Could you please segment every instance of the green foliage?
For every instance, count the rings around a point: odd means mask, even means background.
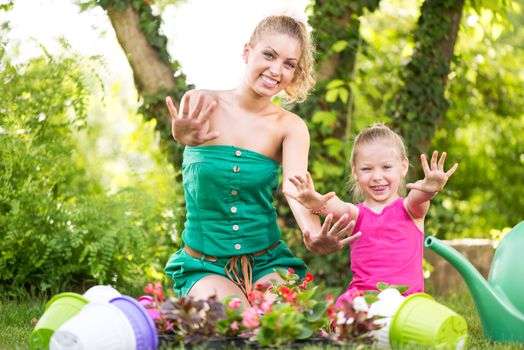
[[[446,127],[435,134],[434,148],[447,149],[460,164],[457,172],[447,186],[445,193],[436,197],[435,204],[430,209],[430,232],[442,238],[465,237],[489,237],[490,230],[511,227],[523,220],[524,190],[521,185],[524,174],[524,144],[521,139],[524,126],[524,97],[522,67],[524,52],[522,47],[511,45],[514,41],[523,42],[524,33],[510,28],[518,28],[524,23],[521,16],[510,16],[510,23],[504,25],[502,33],[499,28],[502,24],[493,21],[496,15],[485,9],[478,17],[477,10],[467,9],[465,16],[467,22],[462,25],[461,32],[469,39],[457,42],[461,60],[456,61],[452,72],[448,95],[452,105],[447,114]]]
[[[273,307],[271,312],[266,314],[260,319],[261,327],[260,331],[257,335],[257,340],[259,340],[261,346],[278,346],[289,343],[296,339],[305,339],[310,337],[313,332],[310,328],[304,326],[305,320],[304,315],[294,307],[288,304],[278,304]]]
[[[452,17],[458,16],[459,19],[462,11],[463,1],[442,1],[425,1],[421,9],[421,14],[413,33],[415,45],[412,56],[400,75],[402,86],[392,100],[388,102],[388,114],[392,118],[394,127],[398,130],[403,137],[409,154],[413,160],[418,160],[419,155],[426,152],[433,138],[435,131],[439,126],[449,106],[448,101],[444,93],[454,46],[453,25]],[[443,52],[447,42],[452,42],[450,52]],[[415,170],[419,168],[418,164],[414,164]]]
[[[56,59],[47,56],[35,59],[22,66],[14,67],[1,50],[0,59],[2,67],[0,92],[4,101],[0,110],[0,255],[0,281],[3,290],[24,287],[32,290],[57,292],[71,285],[112,284],[121,287],[133,287],[157,272],[167,258],[170,239],[169,234],[175,221],[173,215],[165,214],[170,191],[156,183],[132,189],[124,189],[113,195],[106,194],[95,169],[90,169],[81,149],[77,145],[77,135],[86,128],[89,93],[79,62],[67,57]],[[165,190],[165,198],[158,194],[158,190]]]

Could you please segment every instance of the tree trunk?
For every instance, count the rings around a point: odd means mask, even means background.
[[[444,0],[426,0],[423,5],[417,26],[414,33],[415,41],[415,49],[411,60],[400,74],[403,84],[399,92],[395,96],[389,114],[393,121],[393,126],[403,137],[406,142],[412,166],[410,173],[411,178],[415,177],[420,167],[419,155],[428,151],[436,131],[441,124],[448,107],[448,102],[445,97],[445,90],[458,32],[465,0],[450,1]]]
[[[149,43],[139,26],[139,14],[129,5],[124,11],[120,11],[113,7],[107,8],[107,12],[120,44],[126,55],[132,69],[136,87],[140,95],[149,94],[153,94],[163,89],[168,89],[175,88],[176,84],[173,71],[170,65],[161,60],[156,49]]]
[[[171,96],[177,108],[180,99],[184,91],[191,88],[185,84],[185,74],[178,74],[175,79],[175,72],[173,68],[178,63],[170,62],[165,45],[168,39],[159,33],[154,32],[154,40],[149,39],[144,31],[140,26],[141,22],[154,23],[159,26],[160,18],[152,15],[149,5],[145,3],[139,5],[140,12],[130,5],[123,9],[112,6],[107,6],[106,10],[119,42],[128,60],[132,70],[136,88],[142,99],[142,104],[139,111],[144,115],[145,119],[157,119],[156,129],[160,132],[162,140],[162,146],[166,151],[169,160],[174,164],[175,168],[180,168],[183,147],[173,141],[171,134],[171,120],[164,101],[166,96]],[[157,42],[156,47],[151,41]]]

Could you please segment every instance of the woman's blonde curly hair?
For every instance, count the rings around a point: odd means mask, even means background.
[[[269,16],[263,19],[255,28],[249,41],[250,46],[254,46],[266,33],[273,32],[289,35],[289,36],[298,40],[301,46],[302,51],[293,80],[287,86],[284,90],[288,97],[288,102],[300,102],[304,101],[314,87],[316,80],[314,74],[314,60],[315,48],[310,35],[305,24],[301,21],[287,15],[278,15],[274,16]]]

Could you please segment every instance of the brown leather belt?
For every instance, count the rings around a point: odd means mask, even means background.
[[[238,255],[230,257],[224,268],[226,276],[242,290],[247,297],[252,290],[252,276],[254,260],[253,257],[262,255],[272,250],[278,246],[279,240],[267,248],[253,253]],[[191,256],[198,259],[202,259],[207,261],[214,262],[218,260],[218,257],[206,255],[200,252],[195,250],[184,244],[184,250]],[[240,275],[241,272],[242,278]]]
[[[184,250],[191,256],[198,259],[202,259],[202,258],[207,261],[214,262],[218,260],[218,257],[207,255],[204,254],[192,248],[187,245],[184,245]],[[264,254],[272,250],[277,247],[280,241],[277,241],[269,247],[265,249],[253,253],[245,254],[246,255],[259,256]]]

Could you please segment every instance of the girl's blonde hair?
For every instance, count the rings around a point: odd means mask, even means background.
[[[350,165],[352,170],[356,165],[356,160],[358,153],[359,146],[373,144],[379,142],[389,142],[394,146],[398,153],[400,160],[408,160],[406,148],[402,139],[399,135],[383,123],[375,123],[369,127],[364,129],[355,137],[350,158]],[[362,201],[364,198],[363,192],[355,178],[351,175],[349,182],[351,191],[353,192],[354,200],[357,201]],[[399,188],[399,195],[404,196],[406,191],[405,184],[405,177],[401,181]]]
[[[301,21],[286,15],[278,15],[276,16],[269,16],[263,19],[255,28],[248,43],[253,46],[266,34],[270,32],[274,32],[288,35],[293,38],[299,41],[302,50],[295,73],[293,80],[287,86],[284,90],[288,97],[288,102],[303,102],[315,85],[314,68],[314,58],[315,48],[305,24]]]

